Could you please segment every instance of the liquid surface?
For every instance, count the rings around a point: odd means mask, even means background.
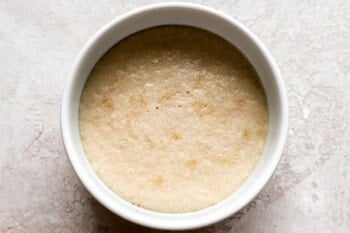
[[[155,28],[140,32],[131,36],[119,43],[106,53],[93,69],[83,92],[79,114],[81,138],[85,152],[96,173],[105,184],[119,196],[131,203],[154,211],[175,213],[199,210],[215,204],[229,196],[244,183],[256,166],[262,153],[268,129],[268,112],[265,94],[258,80],[258,76],[246,58],[234,47],[224,40],[215,35],[205,31],[188,27],[169,26]]]

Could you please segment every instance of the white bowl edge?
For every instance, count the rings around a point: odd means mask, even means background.
[[[175,230],[192,229],[209,225],[224,219],[237,212],[248,203],[261,191],[273,174],[280,160],[286,138],[288,126],[288,107],[287,95],[282,78],[275,62],[265,47],[255,35],[239,22],[224,13],[211,8],[195,4],[176,2],[178,3],[168,3],[154,4],[131,11],[117,18],[106,25],[95,34],[86,44],[77,57],[73,66],[71,76],[67,80],[62,97],[61,112],[61,126],[64,145],[70,161],[81,182],[97,200],[112,212],[130,221],[146,226],[160,229]],[[204,15],[216,21],[212,27],[217,27],[220,33],[206,24],[202,28],[218,34],[228,40],[230,35],[224,35],[223,24],[216,24],[221,21],[232,27],[242,34],[236,35],[248,40],[251,45],[265,59],[253,63],[254,57],[246,51],[250,48],[240,46],[234,43],[248,58],[261,76],[265,71],[272,74],[275,85],[272,96],[268,96],[269,108],[272,104],[280,106],[275,108],[277,119],[271,119],[270,122],[276,120],[279,128],[270,130],[268,140],[273,140],[265,151],[257,168],[245,184],[228,198],[214,206],[195,212],[176,214],[167,214],[146,210],[132,205],[117,196],[103,184],[93,171],[86,158],[78,141],[80,136],[77,127],[77,110],[80,104],[73,99],[79,99],[86,79],[97,60],[113,45],[109,42],[111,34],[107,35],[116,27],[124,23],[137,25],[137,17],[153,12],[154,17],[161,11],[168,12],[176,12],[199,13],[191,15],[193,22],[185,22],[186,19],[173,19],[166,22],[161,22],[157,25],[180,24],[194,26]],[[135,32],[147,28],[146,24],[155,19],[139,23],[139,27],[130,28]],[[266,93],[271,87],[262,76],[262,82]],[[129,33],[126,28],[122,39]],[[90,67],[84,70],[82,63]],[[78,82],[76,77],[82,77]],[[95,55],[95,59],[88,59]],[[263,67],[266,62],[268,67]]]

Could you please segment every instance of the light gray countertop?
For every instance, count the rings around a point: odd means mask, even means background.
[[[203,1],[193,1],[214,7],[238,18],[255,33],[269,49],[279,66],[287,87],[290,106],[290,130],[283,158],[274,177],[256,199],[238,214],[220,223],[197,231],[202,232],[349,232],[350,228],[350,83],[350,1],[343,0],[297,1]],[[73,61],[84,44],[101,26],[130,9],[159,1],[147,1],[113,0],[94,1],[90,0],[38,1],[11,0],[0,1],[0,232],[150,232],[154,231],[133,224],[116,217],[93,199],[79,181],[68,161],[61,140],[59,118],[61,92]]]

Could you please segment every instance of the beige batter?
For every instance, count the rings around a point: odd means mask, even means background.
[[[268,128],[268,112],[265,94],[258,80],[257,74],[249,63],[236,48],[217,36],[205,31],[188,27],[169,26],[155,28],[134,34],[116,45],[104,55],[94,68],[84,90],[80,106],[80,129],[84,150],[95,171],[104,183],[119,196],[133,204],[156,211],[173,213],[194,211],[208,207],[226,198],[243,184],[256,166],[263,150]]]

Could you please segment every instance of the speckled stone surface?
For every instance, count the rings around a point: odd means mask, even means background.
[[[278,63],[287,87],[290,106],[290,129],[283,159],[274,177],[255,200],[239,213],[224,221],[197,232],[349,232],[350,226],[350,65],[350,2],[345,0],[325,1],[222,1],[192,1],[214,7],[238,18],[264,42]],[[120,219],[96,202],[82,186],[70,165],[64,151],[60,133],[59,117],[61,92],[74,58],[87,40],[102,26],[122,13],[134,8],[159,1],[91,1],[43,1],[12,0],[0,2],[0,203],[0,232],[155,232]]]

